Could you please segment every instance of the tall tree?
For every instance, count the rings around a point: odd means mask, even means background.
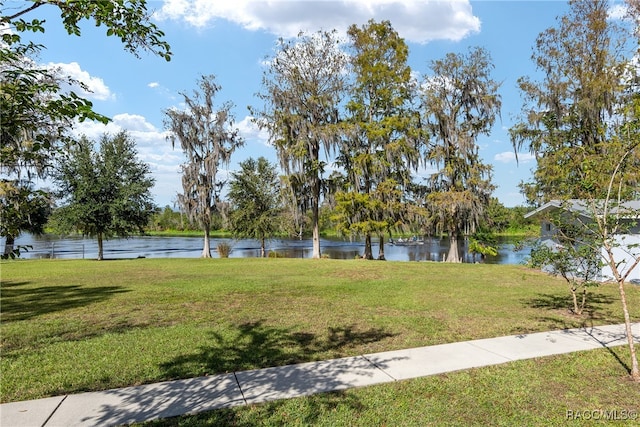
[[[0,25],[3,29],[0,47],[0,145],[0,181],[7,194],[20,194],[26,196],[11,200],[11,206],[3,204],[10,199],[4,198],[0,201],[2,210],[18,209],[23,212],[29,211],[30,205],[17,206],[18,199],[29,203],[41,196],[33,184],[35,179],[45,177],[51,165],[53,157],[68,139],[68,130],[72,128],[74,121],[95,120],[106,123],[108,118],[93,111],[92,103],[71,92],[64,91],[65,82],[79,84],[59,75],[36,62],[37,55],[45,46],[24,41],[23,36],[30,32],[45,32],[45,21],[37,18],[28,18],[46,8],[58,8],[63,28],[71,35],[81,36],[79,23],[86,19],[93,19],[97,25],[107,27],[107,36],[115,36],[121,39],[126,49],[136,55],[142,50],[151,51],[167,60],[171,58],[170,46],[163,40],[164,35],[154,24],[150,23],[145,1],[128,2],[123,0],[116,0],[107,2],[88,0],[69,2],[53,0],[12,2],[9,7],[4,7],[6,2],[0,0]],[[21,231],[11,227],[1,232],[33,231],[34,223],[30,222]],[[9,241],[17,236],[3,235]],[[29,196],[23,192],[27,189],[32,192]],[[32,216],[32,222],[38,217]]]
[[[336,197],[339,202],[337,208],[342,214],[342,228],[349,233],[363,234],[365,238],[364,258],[372,260],[371,234],[377,234],[380,242],[379,259],[384,259],[384,234],[395,225],[401,204],[402,191],[411,181],[411,170],[417,168],[419,159],[417,145],[419,134],[419,111],[410,107],[414,91],[410,68],[407,64],[409,49],[388,20],[378,23],[372,20],[360,28],[352,24],[348,31],[353,51],[351,62],[355,80],[347,107],[348,114],[347,125],[348,131],[340,150],[338,164],[344,168],[348,178],[348,187]]]
[[[632,55],[635,49],[629,49],[624,29],[608,18],[609,4],[607,0],[580,1],[571,0],[569,11],[558,19],[558,25],[547,29],[538,36],[532,58],[542,75],[540,82],[526,76],[519,79],[519,86],[524,98],[521,119],[510,131],[515,151],[526,147],[537,156],[537,165],[532,181],[521,185],[529,202],[539,204],[553,199],[593,197],[597,193],[603,198],[610,176],[600,169],[601,163],[599,159],[605,156],[616,157],[615,153],[609,153],[612,125],[616,120],[617,106],[625,103],[627,63],[625,56]]]
[[[169,131],[168,138],[174,148],[177,141],[187,160],[181,167],[183,192],[178,195],[178,204],[192,222],[198,223],[204,231],[204,240],[202,257],[211,258],[210,234],[212,215],[219,201],[220,191],[224,183],[219,180],[218,171],[222,164],[228,165],[232,153],[245,143],[234,126],[235,119],[231,111],[233,104],[227,101],[219,108],[215,106],[214,100],[221,87],[215,83],[215,75],[204,75],[198,81],[199,91],[195,89],[192,96],[181,93],[186,107],[185,110],[170,109],[164,111],[165,117],[165,128]]]
[[[336,147],[341,135],[339,110],[344,94],[346,79],[345,68],[347,64],[347,57],[339,48],[339,40],[335,32],[319,32],[310,36],[301,33],[296,41],[287,41],[280,39],[278,51],[270,61],[263,77],[263,91],[257,96],[264,101],[264,108],[251,108],[258,126],[269,131],[271,143],[275,146],[282,166],[288,177],[292,193],[302,211],[310,210],[312,215],[313,239],[313,258],[321,258],[319,231],[319,208],[323,191],[323,175],[329,153]]]
[[[155,210],[150,190],[154,183],[148,164],[138,160],[134,140],[123,131],[113,136],[105,134],[100,138],[98,152],[94,147],[94,143],[85,137],[68,147],[68,151],[60,160],[54,174],[54,180],[58,187],[58,195],[64,204],[55,211],[56,222],[66,230],[75,230],[85,235],[98,238],[98,261],[103,259],[103,240],[114,236],[127,237],[136,232],[142,232]]]
[[[261,242],[261,257],[266,257],[266,239],[274,236],[281,228],[282,200],[280,188],[280,179],[275,167],[264,156],[257,159],[250,158],[240,163],[240,171],[232,173],[228,195],[231,202],[231,210],[230,220],[232,230],[237,236],[255,238]]]
[[[459,262],[458,239],[465,232],[473,232],[483,216],[488,205],[493,187],[491,183],[491,166],[483,163],[478,152],[477,137],[489,133],[501,108],[501,99],[497,92],[500,85],[491,78],[492,63],[489,55],[483,48],[471,48],[467,55],[450,53],[444,59],[431,62],[432,75],[425,78],[422,87],[422,97],[425,122],[433,136],[431,145],[426,152],[427,161],[438,167],[438,172],[434,173],[429,180],[430,192],[427,199],[433,218],[440,230],[446,231],[450,239],[450,247],[447,257],[447,262]]]

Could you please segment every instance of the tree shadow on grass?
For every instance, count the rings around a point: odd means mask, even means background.
[[[256,425],[314,425],[321,421],[326,415],[344,408],[357,413],[365,410],[365,405],[353,393],[335,392],[329,392],[310,396],[295,406],[295,411],[287,410],[288,403],[285,399],[253,406],[252,411],[234,408],[225,408],[207,412],[151,421],[143,424],[147,427],[196,426],[221,426],[252,427]]]
[[[558,312],[564,315],[572,315],[574,320],[580,323],[580,326],[589,326],[593,320],[614,321],[614,315],[612,306],[618,299],[601,293],[589,292],[583,312],[580,316],[573,315],[573,303],[571,295],[568,293],[562,295],[556,294],[547,294],[539,293],[535,296],[529,299],[523,300],[523,305],[532,308]],[[549,316],[541,316],[537,319],[549,324],[553,327],[566,328],[576,327],[576,322],[568,322],[566,318],[562,319]]]
[[[161,365],[167,377],[183,379],[101,392],[95,400],[95,408],[81,421],[94,425],[119,425],[159,418],[166,418],[146,425],[230,425],[249,426],[262,421],[275,425],[294,423],[305,425],[314,424],[328,412],[344,406],[349,410],[361,411],[362,405],[356,396],[338,393],[348,388],[394,381],[383,372],[387,363],[398,359],[392,357],[375,365],[362,356],[343,357],[328,361],[305,363],[328,354],[338,355],[350,347],[384,339],[393,335],[381,329],[358,331],[353,327],[331,328],[321,336],[267,325],[259,321],[240,325],[230,333],[209,333],[212,342],[191,354],[183,355]],[[311,396],[294,404],[294,408],[288,409],[284,400],[300,396]],[[254,405],[252,411],[237,412],[230,407]],[[200,414],[183,417],[182,414]]]
[[[112,295],[129,291],[117,286],[86,287],[79,285],[63,285],[32,287],[29,282],[21,282],[1,281],[1,308],[0,318],[2,322],[8,322],[26,320],[46,314],[84,306],[105,300]]]
[[[364,331],[358,331],[352,326],[327,329],[326,335],[320,336],[310,333],[293,331],[289,328],[281,328],[265,325],[263,321],[240,324],[236,330],[224,335],[213,332],[209,332],[211,344],[205,347],[200,347],[197,352],[179,356],[161,365],[166,378],[182,378],[217,373],[221,373],[300,363],[323,358],[328,355],[332,358],[343,357],[352,348],[379,341],[396,335],[381,329],[374,328]]]

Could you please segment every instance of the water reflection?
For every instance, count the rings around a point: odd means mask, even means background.
[[[142,236],[126,239],[112,239],[104,242],[104,258],[196,258],[201,256],[203,238],[193,237],[169,237]],[[75,237],[61,238],[49,235],[36,237],[26,234],[17,239],[16,245],[30,245],[34,248],[22,254],[22,258],[97,258],[97,240]],[[443,261],[449,249],[449,242],[447,238],[427,238],[421,245],[395,246],[385,242],[385,259],[392,261]],[[479,255],[468,254],[465,240],[460,242],[459,252],[465,262],[483,262],[495,264],[521,264],[529,254],[529,249],[515,250],[516,241],[504,238],[499,240],[498,255],[481,261]],[[321,248],[323,255],[333,259],[353,259],[362,255],[364,251],[364,243],[360,241],[352,241],[337,239],[321,239]],[[310,258],[312,254],[312,240],[284,239],[275,239],[268,242],[267,251],[274,252],[280,256],[294,258]],[[216,247],[219,242],[229,242],[232,246],[231,258],[257,257],[261,254],[259,241],[248,239],[236,240],[211,238],[212,256],[218,257]],[[374,241],[373,252],[375,258],[378,253],[378,244]],[[5,242],[0,242],[1,248]]]

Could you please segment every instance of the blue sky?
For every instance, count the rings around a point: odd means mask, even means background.
[[[183,161],[182,153],[166,140],[163,125],[163,110],[181,106],[179,92],[191,93],[199,76],[212,73],[222,87],[217,102],[231,101],[235,104],[234,115],[247,144],[232,157],[230,169],[236,168],[238,162],[250,157],[264,156],[277,164],[275,151],[251,123],[247,106],[259,106],[255,93],[260,92],[264,57],[273,54],[277,37],[290,37],[302,30],[310,32],[335,28],[343,34],[349,24],[362,25],[370,19],[391,21],[392,25],[407,42],[410,50],[409,63],[415,73],[427,74],[429,61],[443,57],[449,52],[466,52],[470,46],[482,46],[490,52],[495,66],[493,78],[501,82],[502,112],[490,135],[479,139],[480,153],[485,162],[493,166],[494,195],[506,206],[523,205],[524,201],[517,184],[529,178],[535,163],[527,153],[519,153],[520,163],[516,162],[508,132],[520,112],[521,100],[516,84],[518,78],[525,75],[534,76],[536,71],[530,58],[537,34],[556,24],[556,18],[568,9],[565,1],[473,1],[435,2],[406,0],[288,1],[149,0],[149,8],[156,11],[153,20],[165,33],[175,55],[170,63],[143,52],[140,59],[125,51],[118,39],[106,37],[104,28],[97,28],[90,24],[83,26],[82,37],[69,36],[64,31],[53,7],[41,7],[24,18],[46,18],[46,33],[32,39],[47,46],[38,61],[55,66],[86,84],[94,91],[83,95],[93,102],[97,111],[114,119],[108,126],[94,123],[80,123],[74,131],[95,138],[104,132],[115,132],[126,128],[136,140],[139,158],[150,164],[156,184],[152,191],[158,206],[172,205],[181,187],[179,164]]]

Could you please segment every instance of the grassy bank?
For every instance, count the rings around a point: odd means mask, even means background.
[[[96,262],[87,260],[44,260],[4,262],[0,265],[2,277],[0,325],[2,344],[2,402],[30,399],[60,394],[104,389],[180,378],[480,338],[594,324],[622,323],[616,288],[606,284],[594,290],[586,315],[579,318],[568,314],[569,294],[563,282],[522,266],[289,259],[138,259]],[[627,289],[633,319],[640,319],[640,287],[631,286]],[[624,367],[615,360],[612,381],[624,383]],[[527,383],[527,372],[512,375],[511,384]],[[380,390],[384,394],[413,385],[391,385]],[[558,371],[559,381],[571,380],[571,371]],[[315,397],[291,405],[316,405]],[[599,358],[609,361],[613,355],[604,352]],[[571,369],[559,361],[557,369]],[[351,393],[373,393],[360,389]]]

